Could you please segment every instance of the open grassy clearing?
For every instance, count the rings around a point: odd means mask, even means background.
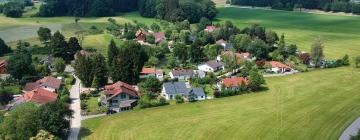
[[[353,55],[360,55],[360,18],[356,17],[345,16],[323,15],[306,13],[282,11],[238,8],[219,8],[220,13],[217,18],[221,21],[230,20],[240,27],[245,27],[254,24],[261,24],[267,28],[276,31],[280,35],[284,33],[287,41],[298,45],[301,50],[309,51],[311,44],[316,37],[321,37],[325,43],[325,55],[329,58],[336,58],[341,57],[345,54]]]
[[[320,70],[291,76],[268,78],[267,83],[270,90],[258,93],[212,100],[202,102],[168,106],[121,113],[108,117],[97,118],[83,121],[82,124],[84,128],[81,132],[81,139],[174,139],[280,139],[293,140],[297,139],[302,140],[314,139],[319,140],[335,140],[353,119],[360,115],[360,104],[359,86],[360,71],[352,68],[340,68],[336,69]]]

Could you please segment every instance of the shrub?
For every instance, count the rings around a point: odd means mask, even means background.
[[[358,68],[360,67],[360,56],[358,56],[354,58],[355,63],[355,67]]]
[[[176,103],[184,103],[184,98],[180,95],[176,95],[175,97]]]
[[[64,95],[63,94],[60,98],[60,101],[64,103],[71,103],[71,100],[68,94]]]
[[[85,100],[81,100],[81,105],[80,103],[81,107],[82,111],[83,110],[87,109],[88,105],[87,105]]]

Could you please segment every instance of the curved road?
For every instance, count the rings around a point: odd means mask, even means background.
[[[76,82],[72,87],[70,90],[70,97],[72,101],[72,102],[70,106],[71,110],[75,111],[74,112],[73,116],[70,121],[70,134],[68,138],[68,140],[77,140],[78,138],[79,133],[81,126],[81,116],[80,99],[81,83],[80,79],[79,79],[74,75],[75,79],[76,77]]]
[[[350,140],[352,135],[353,136],[354,136],[358,134],[360,127],[360,117],[359,117],[349,126],[348,126],[339,138],[338,140]]]

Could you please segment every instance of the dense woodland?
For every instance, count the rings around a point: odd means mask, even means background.
[[[353,3],[349,0],[232,0],[230,4],[239,5],[254,6],[261,7],[265,7],[269,6],[273,8],[274,9],[289,10],[305,8],[308,9],[318,9],[326,11],[342,12],[360,14],[360,4],[354,3]]]

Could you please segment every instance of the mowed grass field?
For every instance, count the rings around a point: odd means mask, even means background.
[[[139,110],[121,113],[111,116],[92,119],[82,121],[81,139],[97,140],[98,139],[124,139],[128,140],[135,139],[154,139],[158,140],[179,139],[187,140],[190,139],[221,139],[272,140],[276,139],[283,140],[336,140],[344,129],[357,117],[360,115],[360,97],[359,93],[360,89],[360,70],[349,68],[344,68],[321,70],[289,76],[268,78],[267,81],[269,90],[257,93],[204,101],[203,102],[191,103]]]
[[[279,11],[271,10],[251,9],[231,7],[232,8],[219,8],[219,12],[218,19],[222,22],[226,20],[230,20],[240,27],[246,27],[253,24],[259,24],[277,32],[279,36],[284,33],[287,43],[292,43],[297,45],[302,50],[310,52],[310,47],[315,38],[319,37],[323,39],[325,47],[325,56],[328,58],[339,58],[347,54],[352,56],[356,55],[360,55],[360,16],[345,16],[325,15],[297,12]]]

